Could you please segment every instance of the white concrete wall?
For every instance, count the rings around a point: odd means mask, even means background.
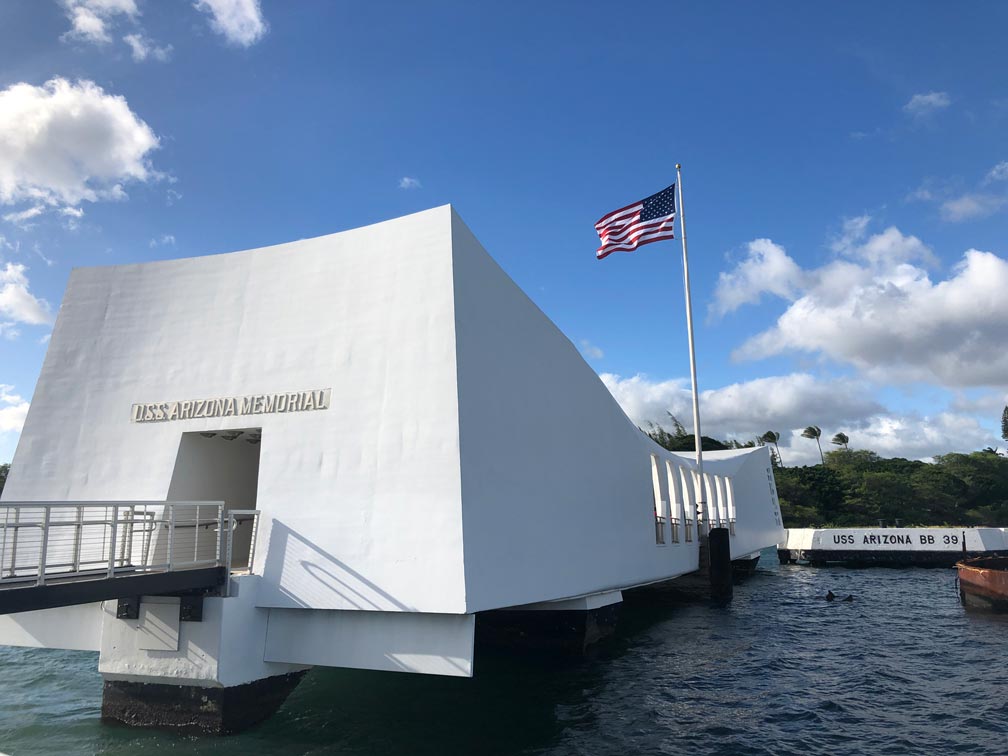
[[[715,476],[728,483],[721,483],[724,490],[730,484],[734,505],[731,513],[735,519],[735,535],[730,538],[732,558],[739,558],[779,543],[784,540],[786,532],[783,526],[775,486],[768,447],[760,447],[710,452],[704,452],[703,457],[705,475]],[[696,467],[694,453],[676,453],[672,455],[683,468],[692,471]],[[708,500],[713,501],[715,497],[708,493]]]
[[[264,661],[269,610],[256,607],[257,591],[263,581],[257,576],[244,576],[232,580],[234,590],[229,598],[205,598],[203,605],[203,619],[199,622],[178,622],[178,599],[144,599],[141,604],[141,619],[124,620],[115,618],[117,601],[104,602],[99,670],[105,678],[138,682],[170,682],[208,687],[229,687],[306,668],[302,665]],[[166,615],[168,622],[158,623],[152,630],[144,627],[144,610],[157,606],[156,601],[168,603]],[[151,648],[161,641],[165,648]]]
[[[474,611],[531,603],[646,583],[682,574],[697,569],[697,541],[656,546],[651,454],[672,459],[630,422],[608,390],[570,342],[493,261],[457,215],[453,219],[455,294],[467,610]]]
[[[448,206],[361,229],[254,251],[174,261],[73,271],[4,494],[4,500],[223,498],[244,507],[254,478],[213,439],[179,443],[186,432],[262,428],[256,504],[263,514],[256,554],[257,603],[260,607],[456,614],[575,597],[666,579],[697,569],[697,540],[655,543],[652,455],[657,455],[663,513],[683,509],[667,479],[666,461],[690,477],[690,460],[663,451],[634,426],[572,344],[499,268]],[[738,521],[732,553],[739,556],[780,540],[765,449],[710,459],[706,473],[732,477]],[[332,388],[327,410],[149,423],[130,422],[132,404]],[[219,470],[219,487],[207,474]]]
[[[67,607],[0,615],[0,645],[91,651],[99,651],[101,646],[102,622],[102,602]]]
[[[473,675],[474,614],[457,615],[392,612],[368,612],[290,609],[275,609],[271,611],[264,657],[272,662],[288,662],[337,667],[468,677]]]
[[[264,580],[261,602],[274,606],[464,612],[450,210],[444,207],[361,229],[254,251],[154,263],[73,271],[4,493],[3,500],[167,499],[182,432],[263,427],[257,504],[264,513],[256,559]],[[332,388],[331,408],[321,411],[151,423],[130,423],[131,404]]]

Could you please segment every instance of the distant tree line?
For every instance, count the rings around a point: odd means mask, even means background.
[[[821,464],[811,466],[783,467],[777,445],[780,433],[768,431],[759,438],[744,443],[703,438],[702,449],[711,450],[770,445],[784,527],[835,526],[877,526],[880,521],[891,526],[983,525],[1008,527],[1008,459],[992,448],[967,454],[951,453],[934,457],[933,463],[896,458],[883,458],[871,450],[850,450],[848,435],[838,432],[831,441],[841,448],[823,453],[820,445]],[[647,434],[663,447],[673,451],[694,451],[694,439],[671,414],[672,431],[654,425]],[[820,429],[810,425],[801,435],[819,443]],[[1008,410],[1007,406],[1002,416],[1003,436],[1008,442]]]
[[[840,450],[827,452],[822,465],[775,469],[775,478],[785,527],[821,526],[875,526],[881,521],[888,525],[917,526],[952,525],[1008,526],[1008,460],[991,449],[968,454],[954,453],[936,456],[933,463],[896,458],[883,458],[870,450]]]

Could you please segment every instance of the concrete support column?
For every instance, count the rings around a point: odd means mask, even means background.
[[[139,727],[170,729],[188,733],[224,735],[240,732],[261,722],[274,714],[301,680],[306,671],[298,671],[228,687],[207,687],[191,685],[105,680],[102,701],[101,718],[103,722]]]
[[[708,573],[711,599],[716,602],[729,602],[733,596],[733,574],[730,550],[730,534],[727,528],[718,527],[710,530],[708,537]]]
[[[153,727],[212,734],[230,734],[248,728],[275,713],[309,668],[304,666],[263,661],[269,610],[254,606],[258,576],[244,576],[233,581],[229,598],[207,597],[202,600],[202,612],[182,611],[178,597],[141,597],[138,609],[129,613],[133,618],[117,618],[117,601],[105,601],[103,608],[99,669],[104,679],[102,720],[138,727]]]
[[[582,654],[593,644],[615,632],[622,599],[621,591],[610,591],[583,597],[536,603],[478,613],[476,625],[476,643],[478,648],[495,648],[522,649],[570,655]]]

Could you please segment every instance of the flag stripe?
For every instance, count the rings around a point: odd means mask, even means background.
[[[601,244],[596,253],[597,259],[601,259],[616,251],[630,252],[647,243],[674,238],[674,223],[676,214],[674,185],[644,199],[608,213],[598,220],[595,225]]]
[[[604,252],[597,252],[596,258],[600,260],[615,252],[633,252],[642,244],[656,241],[671,240],[675,238],[671,232],[666,232],[646,240],[635,246],[609,248]]]
[[[597,259],[602,259],[615,252],[633,252],[641,245],[647,243],[664,240],[670,240],[675,238],[671,231],[667,231],[644,240],[638,244],[616,247],[609,247],[603,252],[597,252]]]
[[[673,228],[669,227],[661,227],[636,236],[632,239],[622,242],[611,244],[605,244],[599,247],[597,251],[597,257],[600,259],[612,252],[619,251],[633,251],[643,244],[666,239],[675,239]]]
[[[611,247],[639,246],[639,243],[644,239],[658,233],[672,233],[673,229],[670,223],[636,231],[631,235],[624,239],[610,242],[608,240],[600,246],[600,250]]]
[[[660,226],[668,221],[668,217],[643,223],[635,222],[624,227],[616,230],[604,232],[603,237],[603,243],[614,243],[622,241],[629,235],[640,230],[648,230]]]
[[[634,209],[638,209],[643,206],[643,201],[639,201],[618,209],[606,214],[595,223],[596,228],[606,223],[616,216],[626,211]]]
[[[638,247],[645,243],[659,240],[658,235],[667,234],[667,238],[675,238],[673,226],[674,222],[674,218],[669,218],[670,225],[663,225],[656,229],[640,230],[635,231],[633,235],[626,239],[613,242],[606,241],[598,249],[598,253],[604,250],[617,251],[633,251]]]

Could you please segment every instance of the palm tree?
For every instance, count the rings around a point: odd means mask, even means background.
[[[763,443],[772,443],[776,450],[778,462],[780,463],[781,467],[784,467],[782,459],[779,450],[778,442],[780,437],[780,433],[769,430],[758,439]]]
[[[820,443],[821,429],[817,426],[808,426],[802,431],[801,436],[807,438],[816,440],[820,453],[821,461],[824,465],[824,459]]]
[[[849,437],[845,434],[841,432],[838,433],[832,438],[831,443],[835,445],[842,446],[846,450],[848,450]]]

